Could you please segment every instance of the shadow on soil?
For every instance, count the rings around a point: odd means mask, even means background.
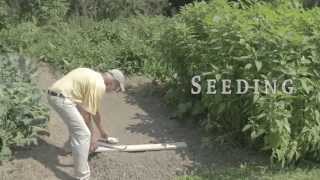
[[[58,147],[48,143],[45,141],[41,139],[38,140],[39,146],[35,146],[30,148],[31,149],[22,148],[24,149],[18,149],[15,153],[15,159],[21,160],[25,159],[29,159],[31,158],[39,162],[45,167],[51,170],[55,175],[58,179],[65,180],[74,180],[74,178],[67,173],[61,170],[60,168],[66,167],[70,167],[73,165],[66,165],[59,163],[59,161],[58,156],[62,154],[59,153],[61,152],[61,148]]]
[[[141,121],[141,123],[130,125],[126,129],[133,133],[139,133],[147,135],[156,139],[156,143],[185,141],[189,148],[176,150],[176,153],[180,155],[184,159],[188,159],[192,161],[192,165],[187,165],[187,173],[197,171],[198,169],[209,168],[219,169],[223,167],[239,167],[242,163],[251,164],[258,164],[266,162],[266,158],[249,149],[244,149],[227,145],[215,144],[209,148],[202,145],[201,140],[201,134],[199,129],[197,129],[196,125],[186,125],[170,118],[170,110],[164,103],[159,95],[151,82],[130,86],[127,91],[126,101],[130,104],[136,104],[146,112],[145,114],[136,113],[133,119],[137,119]]]

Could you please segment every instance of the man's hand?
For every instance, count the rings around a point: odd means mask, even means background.
[[[99,112],[98,111],[94,117],[94,121],[100,133],[101,138],[106,142],[111,144],[115,144],[119,143],[119,140],[118,139],[113,137],[109,137],[105,130],[104,129],[102,125],[101,116]]]
[[[95,130],[90,133],[92,133],[91,137],[90,146],[90,150],[89,148],[91,154],[92,153],[96,151],[94,150],[96,150],[98,146],[98,142],[99,136],[97,135],[97,131]]]
[[[87,112],[79,105],[77,107],[80,113],[83,117],[86,124],[91,133],[91,137],[90,144],[89,152],[91,153],[95,152],[95,149],[96,151],[98,145],[97,143],[99,138],[98,138],[97,134],[98,134],[97,130],[93,127],[91,120],[91,114]]]
[[[90,146],[89,153],[94,153],[96,150],[98,146],[97,141],[93,141],[91,140]]]
[[[96,125],[96,126],[98,129],[100,133],[101,138],[106,139],[108,138],[108,135],[104,129],[102,123],[100,112],[97,112],[95,116],[94,117],[94,121]]]
[[[103,130],[100,130],[100,134],[101,138],[106,139],[108,138],[108,134]]]

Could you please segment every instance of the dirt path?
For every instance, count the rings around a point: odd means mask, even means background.
[[[202,166],[210,166],[213,168],[219,168],[227,166],[237,166],[241,163],[255,161],[260,158],[248,150],[243,150],[223,145],[217,145],[210,149],[201,148],[201,142],[197,131],[189,127],[185,127],[173,120],[170,120],[170,112],[158,97],[150,94],[152,84],[146,79],[139,77],[135,77],[130,79],[130,86],[127,93],[123,94],[107,94],[104,98],[102,116],[104,120],[104,124],[110,135],[118,137],[123,144],[135,144],[148,143],[184,141],[188,144],[188,148],[179,150],[134,153],[116,152],[101,153],[95,156],[90,159],[90,164],[93,180],[166,180],[173,179],[180,175],[189,174],[194,170]],[[67,130],[62,121],[57,114],[51,111],[51,119],[49,125],[50,137],[43,137],[40,141],[40,145],[27,150],[17,152],[14,160],[4,163],[0,168],[0,179],[7,180],[15,179],[32,180],[42,180],[71,179],[72,169],[72,161],[71,156],[59,156],[59,149],[66,140],[68,136]],[[37,82],[40,88],[45,89],[57,79],[46,65],[41,65]]]

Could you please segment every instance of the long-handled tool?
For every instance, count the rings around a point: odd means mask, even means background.
[[[99,141],[98,143],[98,147],[95,152],[117,151],[130,152],[152,151],[165,150],[175,149],[182,148],[186,148],[187,146],[188,145],[184,142],[169,143],[151,144],[130,145],[118,145],[108,144],[104,142]]]

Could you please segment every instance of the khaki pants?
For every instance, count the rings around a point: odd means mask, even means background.
[[[91,134],[90,131],[85,123],[84,119],[76,107],[76,104],[69,99],[55,96],[48,95],[48,102],[55,110],[60,116],[68,127],[70,135],[70,147],[71,147],[74,164],[74,168],[75,178],[82,180],[88,180],[90,175],[90,171],[88,163],[88,158],[90,143]]]

